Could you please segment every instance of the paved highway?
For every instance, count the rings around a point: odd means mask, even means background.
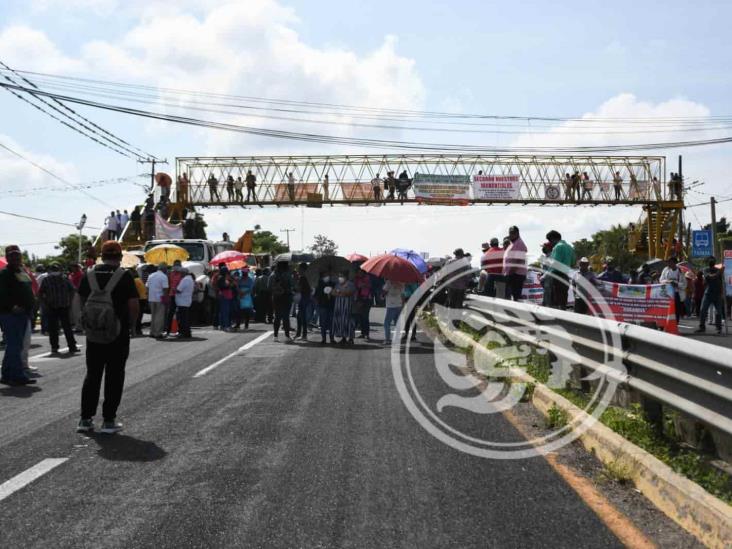
[[[574,444],[547,458],[494,461],[463,454],[430,437],[409,414],[395,389],[387,348],[375,343],[342,348],[306,343],[275,343],[264,325],[234,335],[199,328],[193,341],[156,341],[145,337],[133,340],[120,416],[126,431],[117,435],[82,435],[75,432],[84,366],[84,356],[49,358],[47,340],[35,335],[32,363],[38,368],[38,386],[0,389],[0,546],[9,547],[530,547],[696,546],[693,541],[631,489],[603,479],[601,468]],[[465,415],[466,428],[500,440],[520,439],[543,425],[526,404],[510,416]],[[432,367],[431,343],[422,334],[410,357],[415,367]]]

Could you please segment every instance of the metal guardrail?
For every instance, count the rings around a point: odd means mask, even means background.
[[[615,378],[622,386],[635,390],[654,407],[668,406],[710,427],[732,436],[732,350],[644,327],[572,312],[547,308],[532,304],[471,295],[466,301],[466,307],[473,314],[480,314],[484,322],[505,334],[514,341],[522,341],[542,347],[566,360],[580,359],[579,366]],[[627,372],[621,372],[607,367],[608,351],[614,359],[619,354]],[[551,336],[551,340],[563,339],[568,345],[553,345],[536,337],[537,329]],[[618,334],[619,346],[606,345],[607,334]]]

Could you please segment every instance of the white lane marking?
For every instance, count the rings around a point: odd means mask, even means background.
[[[19,474],[0,485],[0,501],[1,501],[22,488],[61,464],[68,460],[68,458],[49,458],[41,461],[34,466]]]
[[[31,361],[36,361],[37,359],[41,359],[52,356],[51,355],[51,351],[47,352],[36,355],[29,357],[30,362]],[[58,350],[60,353],[64,353],[68,351],[70,349],[67,347],[65,347]],[[81,349],[84,345],[77,345],[77,348]]]
[[[204,375],[238,354],[251,348],[274,333],[272,332],[266,332],[244,345],[232,353],[196,373],[193,377],[196,378]]]

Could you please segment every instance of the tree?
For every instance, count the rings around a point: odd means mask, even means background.
[[[56,260],[62,263],[74,263],[78,262],[79,241],[79,233],[74,234],[70,234],[62,238],[61,239],[58,245],[54,246],[55,249],[62,251]],[[81,243],[82,257],[84,257],[84,253],[93,242],[89,238],[84,235],[82,235]]]
[[[272,255],[280,254],[289,251],[287,246],[279,240],[277,236],[269,231],[255,230],[252,242],[252,249],[253,253],[268,253]]]
[[[724,216],[716,221],[716,232],[718,237],[732,235],[732,231],[730,231],[730,224]],[[711,223],[705,225],[704,228],[706,230],[711,230]]]
[[[618,269],[625,273],[631,272],[639,267],[642,262],[641,259],[630,251],[628,245],[628,227],[617,225],[605,230],[599,231],[593,234],[590,240],[582,239],[573,243],[576,255],[578,259],[584,256],[589,258],[593,256],[598,256],[603,258],[609,256],[615,260],[615,264]]]
[[[318,257],[337,255],[338,247],[334,241],[321,234],[319,234],[314,236],[314,243],[308,248]]]

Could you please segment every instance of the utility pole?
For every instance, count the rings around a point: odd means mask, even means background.
[[[286,239],[287,243],[288,251],[291,251],[290,244],[290,232],[294,232],[297,230],[293,228],[292,229],[288,228],[289,229],[281,229],[280,232],[285,232],[286,234]]]
[[[716,200],[713,196],[710,198],[711,216],[712,245],[712,255],[716,258],[718,258],[717,253],[717,237],[716,214]]]
[[[144,160],[138,160],[137,162],[141,164],[151,164],[151,182],[149,192],[150,194],[153,190],[155,185],[155,164],[168,164],[167,159],[162,160],[154,158],[149,158]]]
[[[678,155],[678,166],[679,188],[679,194],[678,199],[683,201],[683,189],[684,185],[683,182],[682,159],[682,155]],[[683,207],[679,212],[679,216],[678,225],[679,229],[678,234],[678,242],[682,245],[684,245],[683,232],[684,227],[683,218]]]

